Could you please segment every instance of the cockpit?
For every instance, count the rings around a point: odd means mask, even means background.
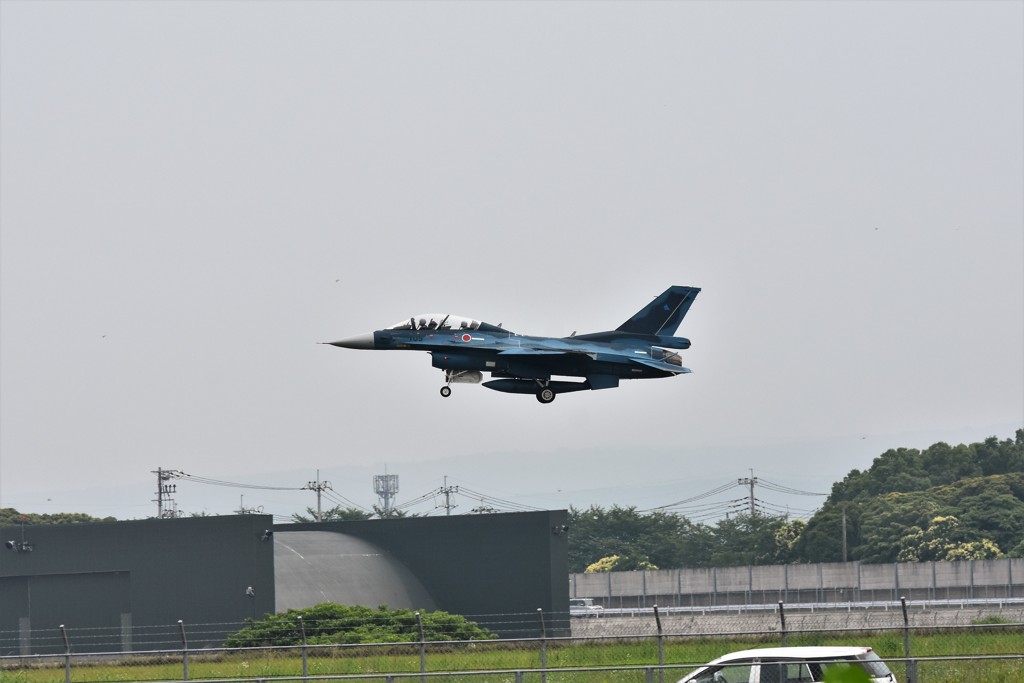
[[[395,330],[447,330],[454,331],[477,330],[487,332],[513,334],[499,325],[495,325],[461,316],[442,314],[421,314],[401,321],[384,329]]]
[[[455,315],[433,314],[421,314],[399,322],[386,328],[394,330],[418,330],[422,329],[437,330],[476,330],[482,327],[494,327],[472,319]]]

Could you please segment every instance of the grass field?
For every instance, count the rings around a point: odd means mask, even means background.
[[[915,658],[946,657],[984,657],[979,659],[957,659],[917,662],[918,683],[1018,683],[1024,680],[1024,636],[1019,627],[1009,631],[1003,630],[914,634],[911,651]],[[657,643],[652,638],[626,642],[555,642],[547,644],[546,659],[548,671],[546,683],[648,683],[648,668],[658,664]],[[440,648],[428,645],[426,660],[430,683],[516,683],[515,671],[523,671],[522,683],[541,683],[541,653],[537,641],[517,647],[499,642]],[[419,649],[398,646],[385,648],[311,649],[307,662],[309,676],[371,676],[382,682],[386,674],[402,675],[420,673]],[[190,654],[188,668],[189,680],[246,678],[253,679],[302,675],[301,653],[267,649],[211,655]],[[116,664],[72,661],[72,683],[84,683],[183,680],[183,663],[180,655],[161,659],[151,657],[144,661],[131,658]],[[718,638],[666,641],[664,648],[665,669],[662,680],[671,683],[698,664],[735,650],[766,645],[770,643]],[[862,644],[871,646],[888,663],[901,683],[907,681],[902,633],[874,634],[868,637],[790,637],[788,645]],[[63,683],[65,676],[63,658],[57,658],[42,666],[11,667],[0,669],[0,683]],[[653,670],[653,683],[659,683],[659,671]],[[431,672],[464,672],[449,675]]]

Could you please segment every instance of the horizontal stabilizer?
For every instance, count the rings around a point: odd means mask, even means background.
[[[616,331],[640,334],[649,334],[667,336],[672,336],[687,313],[696,296],[700,292],[700,288],[681,286],[672,286],[624,323],[618,327]]]
[[[692,372],[691,369],[673,363],[651,359],[651,360],[640,358],[631,358],[630,362],[642,365],[673,374],[687,374]]]

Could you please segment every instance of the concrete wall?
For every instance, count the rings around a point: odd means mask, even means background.
[[[606,607],[696,606],[790,603],[896,600],[902,597],[915,600],[1024,597],[1024,558],[1006,558],[986,560],[883,564],[841,563],[663,570],[570,575],[570,593],[572,597],[591,597]]]

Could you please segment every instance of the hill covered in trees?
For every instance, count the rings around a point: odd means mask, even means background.
[[[569,565],[572,572],[664,568],[700,567],[801,562],[836,562],[844,560],[844,525],[846,559],[873,562],[973,559],[1005,556],[1024,557],[1024,429],[1018,429],[1013,440],[992,437],[981,443],[953,446],[940,442],[922,451],[902,448],[885,451],[866,471],[853,470],[841,481],[836,483],[825,503],[806,523],[781,516],[739,514],[712,524],[694,523],[681,516],[662,512],[640,513],[634,508],[570,508]]]
[[[842,560],[842,527],[845,514],[848,558],[868,562],[970,559],[1004,555],[1024,557],[1024,429],[1019,429],[1014,440],[992,437],[981,443],[952,447],[940,442],[924,450],[892,449],[878,457],[867,471],[854,470],[833,486],[831,495],[807,525],[795,549],[800,560],[813,562]]]

